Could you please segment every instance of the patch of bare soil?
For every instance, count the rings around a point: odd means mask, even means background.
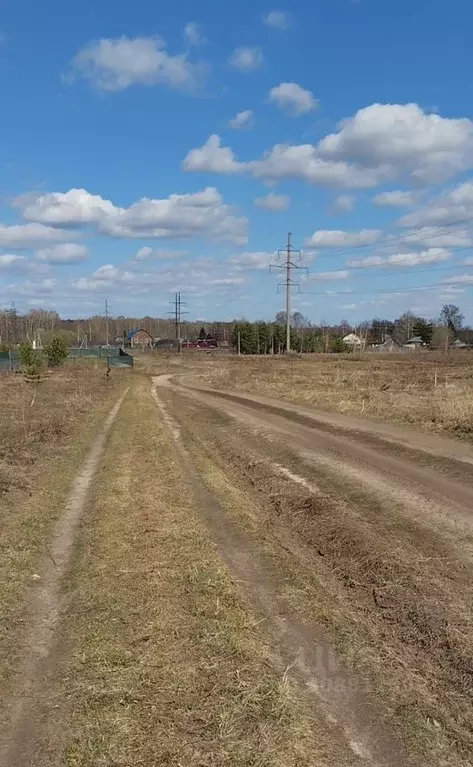
[[[473,689],[473,628],[471,571],[455,558],[455,551],[437,535],[405,520],[393,504],[364,489],[351,488],[342,478],[300,459],[296,438],[291,444],[268,435],[267,425],[261,422],[258,434],[237,424],[221,412],[222,405],[210,408],[201,401],[193,403],[181,395],[165,391],[171,410],[179,422],[183,439],[209,482],[215,482],[218,472],[225,478],[218,480],[232,498],[227,507],[238,516],[234,499],[241,493],[247,504],[240,498],[240,521],[251,525],[285,583],[284,590],[294,609],[328,627],[345,661],[360,672],[381,694],[411,753],[435,760],[435,764],[468,765],[473,753],[473,733],[470,715]]]

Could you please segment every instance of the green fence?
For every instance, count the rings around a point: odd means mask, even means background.
[[[110,348],[94,347],[86,349],[72,348],[68,350],[68,359],[92,358],[105,360],[108,358],[110,367],[133,367],[134,360],[132,356],[128,354],[119,346],[109,347]],[[0,372],[19,371],[21,367],[19,350],[0,352]]]

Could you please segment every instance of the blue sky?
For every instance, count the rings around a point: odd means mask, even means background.
[[[473,96],[467,35],[473,21],[473,6],[465,0],[322,0],[278,5],[264,2],[177,2],[170,11],[152,0],[83,2],[79,7],[56,1],[2,0],[0,18],[0,87],[3,94],[0,152],[0,306],[14,304],[22,311],[41,306],[71,317],[101,311],[106,296],[115,315],[163,314],[175,289],[186,294],[191,318],[271,317],[281,307],[282,297],[268,268],[290,229],[309,271],[293,298],[293,305],[316,322],[346,319],[353,324],[372,316],[394,317],[406,309],[435,318],[444,302],[457,303],[472,322],[473,252]]]

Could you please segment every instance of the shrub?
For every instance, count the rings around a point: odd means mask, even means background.
[[[21,368],[25,376],[29,378],[38,378],[40,374],[43,364],[41,357],[38,353],[32,346],[30,343],[25,343],[20,345],[20,358]]]
[[[53,368],[60,367],[64,362],[68,355],[68,349],[66,341],[60,336],[57,336],[52,339],[50,343],[45,346],[43,350],[45,355],[46,355],[48,367]]]
[[[331,345],[331,351],[334,353],[346,353],[351,351],[351,347],[341,338],[334,338]]]

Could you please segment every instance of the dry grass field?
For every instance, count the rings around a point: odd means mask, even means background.
[[[312,355],[288,357],[202,357],[195,374],[200,383],[219,389],[236,390],[273,397],[323,409],[410,425],[424,430],[471,438],[473,431],[473,353],[456,351],[447,354],[426,352],[400,355],[379,356],[375,354],[355,355]]]
[[[119,372],[107,383],[103,364],[83,362],[69,365],[49,375],[39,385],[27,383],[21,375],[3,374],[0,378],[0,506],[1,510],[0,529],[0,689],[6,690],[17,654],[18,640],[24,625],[25,596],[34,578],[38,561],[45,555],[52,526],[59,515],[73,478],[95,432],[129,377]]]

